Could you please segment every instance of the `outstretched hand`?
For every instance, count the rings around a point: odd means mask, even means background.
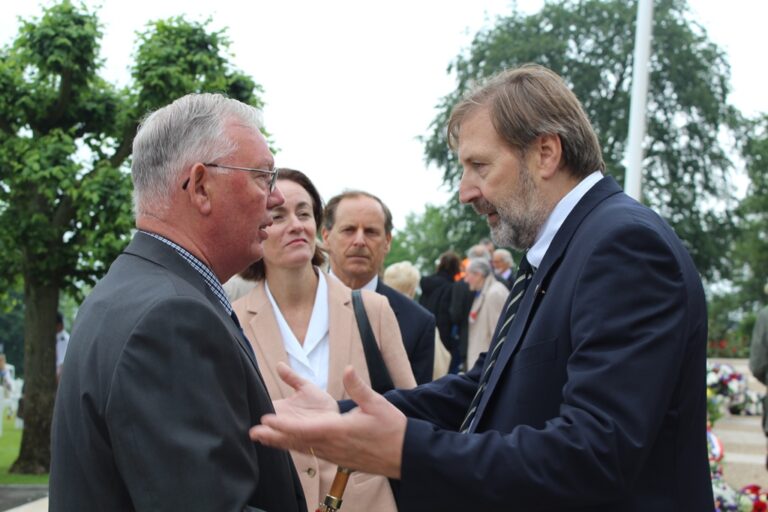
[[[250,438],[265,445],[308,453],[313,452],[319,457],[349,468],[396,478],[400,477],[403,444],[407,420],[403,414],[362,380],[350,366],[346,368],[343,379],[345,388],[358,407],[345,414],[340,414],[336,402],[328,395],[290,370],[285,364],[277,369],[281,378],[296,390],[296,395],[275,404],[277,415],[263,415],[262,423],[251,428]]]
[[[296,373],[286,363],[280,362],[277,366],[277,373],[283,381],[294,389],[295,393],[288,398],[274,401],[275,414],[286,417],[315,417],[319,414],[328,413],[339,414],[339,409],[336,401],[330,395]]]

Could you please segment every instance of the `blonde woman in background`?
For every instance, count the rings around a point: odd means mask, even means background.
[[[263,258],[240,275],[257,283],[248,294],[234,302],[233,306],[246,336],[252,344],[270,395],[275,400],[290,396],[294,391],[278,377],[276,370],[278,362],[284,362],[300,375],[326,391],[337,400],[349,398],[343,387],[342,376],[345,366],[352,365],[363,379],[369,382],[368,370],[352,304],[350,289],[321,270],[324,258],[316,243],[317,231],[322,222],[322,201],[314,185],[302,172],[281,168],[276,184],[286,198],[284,204],[271,210],[273,224],[265,229],[269,237],[263,243]],[[362,291],[363,299],[370,323],[392,381],[397,388],[413,388],[415,382],[400,335],[398,324],[386,298],[373,292]],[[344,509],[352,511],[397,512],[389,481],[385,477],[353,472],[344,495]],[[306,498],[309,510],[314,510],[328,492],[336,470],[336,465],[299,452],[291,452]]]
[[[398,291],[413,300],[414,298],[417,285],[420,281],[420,273],[416,267],[407,261],[392,264],[386,268],[383,278],[384,283]],[[435,334],[435,352],[433,370],[433,380],[437,379],[448,373],[451,357],[450,353],[442,342],[438,329],[436,327]]]

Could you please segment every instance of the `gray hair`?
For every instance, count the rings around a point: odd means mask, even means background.
[[[489,261],[491,260],[491,255],[488,250],[484,245],[478,244],[471,247],[467,252],[467,257],[471,259],[480,258],[485,259]]]
[[[163,213],[167,208],[173,188],[180,185],[178,176],[187,167],[197,162],[210,162],[228,156],[237,149],[236,144],[225,136],[228,123],[235,121],[257,130],[262,126],[261,114],[256,108],[220,94],[202,93],[183,96],[172,103],[147,115],[140,124],[133,142],[132,176],[134,188],[133,202],[135,215],[150,213]]]
[[[494,256],[498,256],[506,262],[511,266],[515,265],[514,264],[514,260],[511,254],[508,250],[504,249],[496,249],[493,253]]]
[[[491,266],[488,260],[483,258],[472,258],[467,267],[467,272],[480,273],[484,278],[491,274]]]

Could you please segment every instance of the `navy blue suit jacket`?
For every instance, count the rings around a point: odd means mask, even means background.
[[[507,336],[480,404],[472,434],[457,433],[486,365],[484,355],[466,375],[451,375],[413,390],[389,392],[386,397],[409,417],[405,437],[398,500],[401,512],[429,510],[452,511],[479,510],[486,512],[516,510],[601,511],[713,511],[706,442],[705,354],[707,321],[705,300],[699,276],[685,248],[667,224],[653,212],[625,195],[612,178],[604,178],[581,199],[559,230],[533,278]]]
[[[436,324],[434,315],[425,308],[403,294],[384,284],[379,280],[375,292],[386,296],[398,322],[405,349],[415,378],[418,384],[428,383],[432,380],[434,363],[435,331]]]

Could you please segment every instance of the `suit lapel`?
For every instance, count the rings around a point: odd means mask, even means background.
[[[342,378],[345,367],[352,363],[352,343],[362,343],[358,334],[356,320],[351,302],[351,295],[348,288],[333,278],[326,276],[326,280],[328,288],[329,328],[329,333],[340,333],[334,336],[330,336],[330,351],[327,392],[334,398],[341,399],[345,393]]]
[[[570,213],[556,234],[542,261],[541,266],[537,269],[514,318],[506,337],[495,365],[491,373],[487,387],[478,406],[477,419],[481,417],[494,389],[514,355],[518,350],[524,339],[525,334],[535,312],[538,301],[544,294],[553,274],[558,269],[573,236],[584,219],[596,206],[608,197],[622,191],[613,178],[608,176],[596,183],[582,198]],[[475,427],[480,421],[474,421]]]
[[[286,398],[294,392],[291,387],[284,383],[277,373],[277,363],[281,362],[290,365],[287,353],[284,347],[283,340],[272,306],[267,296],[263,281],[260,281],[254,289],[246,297],[246,307],[248,314],[248,327],[251,331],[253,340],[251,344],[258,360],[264,362],[265,379],[269,382],[269,388],[273,393],[277,391],[279,395],[272,398]]]
[[[400,313],[399,308],[395,301],[390,300],[390,293],[397,293],[395,290],[383,284],[381,277],[378,281],[377,286],[375,292],[385,296],[396,317],[398,317]]]
[[[259,375],[259,377],[263,379],[260,373],[258,363],[249,342],[246,338],[243,331],[237,325],[232,318],[227,315],[223,307],[219,307],[215,309],[225,325],[226,325],[229,332],[234,339],[236,339],[241,349],[246,355],[256,370]],[[208,298],[212,300],[216,300],[218,305],[218,299],[206,284],[205,286]]]
[[[261,378],[256,360],[252,351],[248,347],[248,343],[243,334],[237,327],[232,318],[227,315],[225,310],[216,296],[206,283],[201,275],[170,246],[142,232],[137,232],[129,245],[124,252],[149,260],[164,267],[196,289],[207,298],[233,338],[236,340],[251,362]]]

